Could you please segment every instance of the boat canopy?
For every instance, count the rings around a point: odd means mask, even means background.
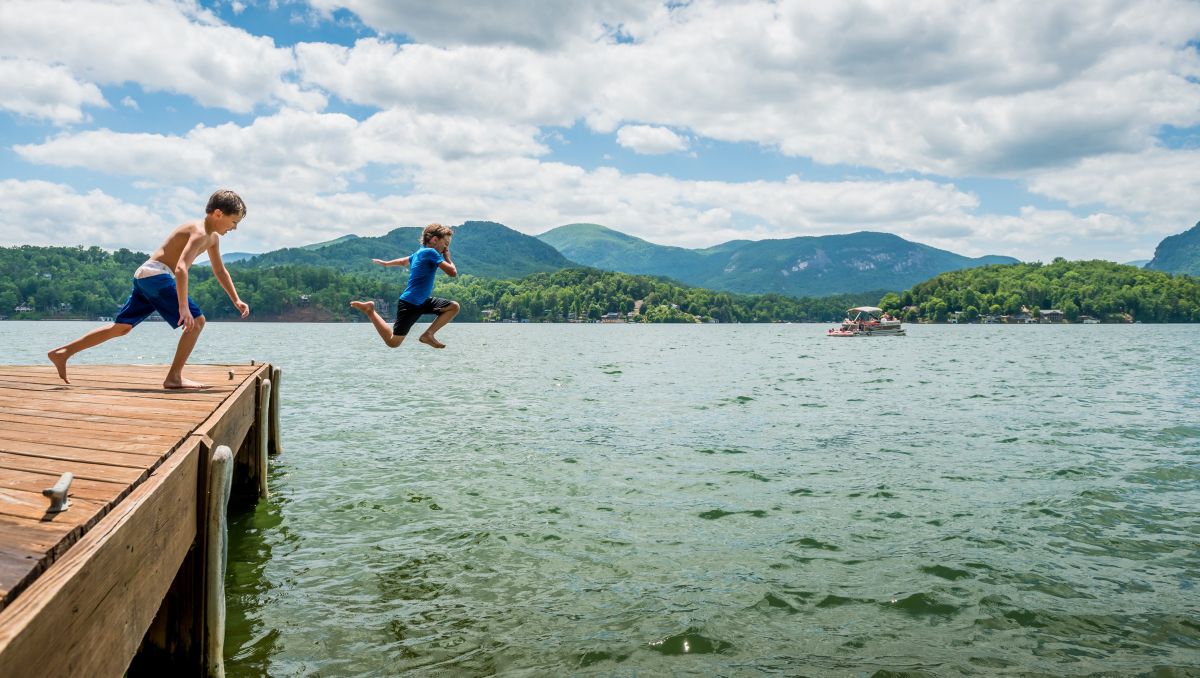
[[[882,313],[882,309],[876,307],[864,306],[859,307],[850,308],[848,312],[862,312],[874,314]]]

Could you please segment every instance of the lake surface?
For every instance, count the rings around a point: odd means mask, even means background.
[[[368,325],[211,323],[194,356],[195,362],[269,361],[283,368],[283,455],[272,460],[270,501],[233,511],[228,584],[227,673],[231,676],[503,675],[508,676],[827,675],[1198,675],[1200,665],[1200,326],[913,326],[904,338],[832,339],[821,325],[600,326],[451,324],[440,335],[450,348],[438,352],[414,341],[388,351]],[[40,362],[47,351],[97,324],[3,322],[0,327],[3,363]],[[81,355],[77,362],[167,363],[177,336],[160,322]]]

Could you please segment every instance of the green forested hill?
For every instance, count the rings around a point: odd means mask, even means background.
[[[732,241],[709,248],[695,250],[657,245],[595,224],[569,224],[537,236],[571,260],[587,266],[628,273],[666,276],[690,285],[742,293],[774,293],[801,296],[814,296],[882,289],[901,290],[942,272],[989,264],[1016,263],[1014,258],[995,256],[971,258],[906,240],[892,234],[871,232],[759,241]]]
[[[1037,263],[990,266],[943,273],[902,293],[885,295],[879,306],[894,312],[901,312],[910,320],[921,318],[941,322],[952,312],[964,312],[968,320],[980,315],[1014,315],[1024,307],[1030,310],[1055,309],[1063,311],[1066,319],[1073,321],[1084,315],[1108,321],[1123,320],[1126,313],[1135,320],[1149,322],[1200,322],[1200,279],[1184,275],[1178,276],[1105,261],[1067,261],[1061,258],[1048,265]]]
[[[1200,221],[1194,227],[1182,233],[1164,238],[1157,247],[1154,257],[1144,268],[1162,271],[1170,273],[1179,273],[1200,276]]]
[[[575,265],[552,247],[533,237],[525,235],[495,222],[467,222],[455,228],[451,255],[459,269],[474,276],[509,279],[520,278],[533,273],[555,271]],[[357,272],[383,277],[385,270],[371,262],[371,258],[392,259],[409,255],[418,248],[422,227],[402,227],[378,237],[363,237],[345,236],[329,243],[277,250],[260,255],[246,262],[249,267],[262,268],[284,265],[303,265],[331,267],[341,272]],[[387,278],[396,275],[393,271],[386,271]]]
[[[632,309],[636,300],[645,301],[643,320],[651,322],[690,322],[704,318],[746,322],[824,320],[836,317],[848,306],[877,302],[883,291],[818,299],[796,299],[776,295],[746,296],[686,287],[665,279],[576,268],[532,275],[513,280],[463,275],[453,279],[438,275],[434,293],[461,301],[460,320],[473,321],[491,318],[562,321],[575,317],[597,319],[609,312],[623,313]],[[0,248],[0,315],[15,318],[91,318],[114,315],[128,294],[133,271],[148,255],[123,249],[111,254],[99,248],[43,247]],[[251,306],[254,320],[335,321],[361,318],[347,306],[350,299],[375,299],[393,303],[407,280],[406,269],[376,269],[371,273],[339,271],[331,267],[296,264],[251,267],[241,263],[228,266],[241,297]],[[237,315],[208,267],[192,267],[190,294],[211,319],[232,319]]]

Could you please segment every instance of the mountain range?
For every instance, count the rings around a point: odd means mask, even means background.
[[[669,277],[689,285],[741,293],[778,293],[795,296],[817,296],[871,290],[903,290],[943,272],[985,265],[1018,263],[1018,259],[1002,256],[971,258],[910,241],[889,233],[870,232],[754,241],[736,240],[700,250],[658,245],[594,224],[568,224],[537,236],[573,261],[597,268],[635,274],[651,274]]]
[[[654,244],[596,224],[569,224],[533,237],[491,221],[470,221],[456,227],[452,249],[454,261],[464,273],[487,278],[518,279],[530,274],[583,266],[610,271],[667,277],[688,285],[746,294],[779,293],[792,296],[814,296],[884,290],[902,290],[945,271],[990,264],[1017,263],[1015,258],[995,256],[971,258],[909,241],[891,234],[871,232],[762,241],[734,240],[709,248],[695,250]],[[241,266],[268,267],[292,264],[327,266],[343,272],[385,273],[371,258],[391,259],[407,255],[417,248],[421,229],[402,226],[380,237],[343,236],[331,241],[273,251],[244,260]]]
[[[661,276],[689,285],[746,294],[779,293],[792,296],[815,296],[883,290],[902,291],[941,273],[991,264],[1019,263],[1015,258],[998,256],[972,258],[907,240],[893,234],[873,232],[754,241],[738,239],[707,248],[691,249],[659,245],[595,224],[567,224],[533,237],[491,221],[469,221],[455,228],[453,258],[463,273],[486,278],[518,279],[531,274],[584,266],[610,271]],[[249,267],[269,267],[292,264],[327,266],[341,271],[396,276],[396,272],[373,264],[371,258],[392,259],[410,254],[417,249],[421,228],[403,226],[377,238],[346,235],[328,241],[261,254],[235,253],[225,255],[225,260]],[[1147,268],[1200,276],[1200,222],[1190,231],[1163,240]]]

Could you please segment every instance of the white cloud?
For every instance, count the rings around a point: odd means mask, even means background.
[[[1112,0],[1079,5],[1062,0],[956,3],[928,0],[902,4],[858,0],[827,5],[800,1],[723,3],[700,0],[669,10],[660,8],[624,24],[635,43],[576,40],[569,49],[539,51],[522,47],[398,45],[376,39],[361,40],[352,48],[309,44],[296,48],[302,79],[349,101],[382,107],[413,106],[426,111],[465,111],[539,125],[567,125],[584,118],[594,130],[607,134],[628,120],[724,141],[750,142],[822,163],[867,166],[891,171],[912,170],[952,176],[999,173],[1016,176],[1028,171],[1069,165],[1078,159],[1101,153],[1138,151],[1152,145],[1161,125],[1200,125],[1200,89],[1192,79],[1200,73],[1200,55],[1189,43],[1200,31],[1200,5],[1182,0],[1129,3]],[[362,12],[382,11],[384,4],[363,2]]]
[[[1104,204],[1131,214],[1146,215],[1153,224],[1171,224],[1164,235],[1186,230],[1200,218],[1200,150],[1168,150],[1157,148],[1134,154],[1116,154],[1088,158],[1067,169],[1044,173],[1030,180],[1029,185],[1033,192],[1063,201],[1074,208]]]
[[[6,110],[21,116],[48,120],[57,124],[77,123],[84,120],[83,105],[108,106],[101,92],[94,84],[78,81],[67,68],[60,66],[53,66],[26,59],[0,58],[0,110]]]
[[[447,160],[542,154],[547,149],[535,140],[535,127],[501,125],[464,116],[437,116],[400,111],[383,111],[360,123],[348,115],[315,113],[285,109],[275,115],[260,117],[244,128],[230,122],[213,127],[199,126],[181,136],[99,130],[60,135],[40,144],[16,145],[13,150],[25,160],[41,164],[126,174],[162,183],[188,183],[203,182],[226,185],[284,184],[292,191],[326,192],[344,190],[353,173],[372,165],[419,165]]]
[[[562,0],[549,5],[539,0],[475,0],[469,3],[431,2],[424,0],[308,0],[311,6],[327,15],[338,9],[347,9],[358,15],[365,24],[382,33],[403,34],[421,42],[443,45],[452,44],[515,44],[538,48],[557,46],[575,40],[591,40],[612,33],[621,23],[641,19],[653,12],[656,4],[639,0]]]
[[[0,245],[48,245],[79,244],[115,248],[126,247],[145,250],[157,246],[172,225],[142,206],[128,203],[99,191],[79,192],[70,186],[44,181],[24,181],[7,179],[0,181],[0,202],[7,206],[0,214]]]
[[[617,133],[617,144],[630,149],[639,154],[648,155],[656,155],[686,150],[688,146],[687,139],[666,128],[643,125],[627,125],[620,128]]]
[[[136,100],[129,96],[122,97],[121,104],[124,106],[133,110],[140,110],[139,105]]]
[[[247,113],[263,102],[285,102],[294,106],[315,109],[325,105],[323,96],[303,90],[285,78],[295,68],[292,50],[275,46],[273,41],[221,23],[210,13],[191,2],[162,0],[124,0],[119,2],[42,0],[6,0],[0,4],[0,56],[28,59],[68,67],[75,75],[100,84],[136,82],[145,89],[187,94],[203,105]]]

